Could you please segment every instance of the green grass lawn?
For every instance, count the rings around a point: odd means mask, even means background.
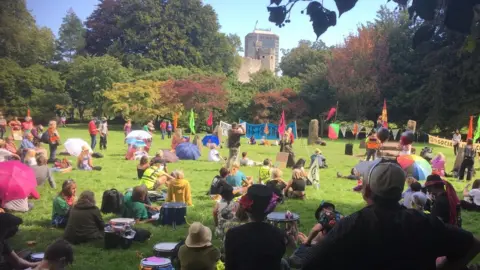
[[[54,190],[47,185],[38,188],[42,199],[34,201],[35,207],[31,212],[18,215],[23,218],[24,222],[19,233],[12,241],[12,246],[18,250],[26,248],[26,241],[37,241],[35,251],[42,252],[49,243],[62,236],[64,231],[50,228],[52,200],[60,190],[62,182],[68,178],[74,179],[77,183],[77,197],[82,191],[89,190],[94,191],[99,208],[103,191],[113,188],[123,191],[138,184],[136,169],[137,161],[125,161],[126,146],[123,141],[123,133],[119,127],[110,127],[111,131],[108,138],[108,151],[103,151],[104,159],[94,159],[94,165],[102,166],[103,170],[99,172],[74,171],[66,174],[54,174],[58,189]],[[303,201],[299,200],[288,200],[283,204],[278,206],[277,210],[284,211],[289,210],[301,215],[300,231],[307,233],[315,223],[314,211],[322,200],[333,202],[339,211],[345,214],[349,214],[361,208],[364,204],[360,193],[353,192],[352,187],[357,183],[351,180],[337,179],[336,172],[348,173],[359,160],[356,155],[364,153],[365,149],[359,149],[357,139],[354,149],[354,156],[344,156],[344,146],[347,141],[328,142],[322,149],[330,168],[321,171],[320,190],[315,190],[312,186],[307,187],[307,199]],[[140,259],[136,255],[137,251],[146,256],[152,256],[153,245],[160,242],[176,241],[187,236],[188,225],[178,227],[175,231],[170,227],[165,227],[146,224],[140,226],[149,230],[154,234],[147,243],[134,243],[130,249],[103,251],[103,241],[75,246],[75,262],[72,269],[106,269],[125,270],[138,269]],[[169,170],[182,169],[192,186],[193,206],[187,209],[187,222],[200,221],[213,229],[212,209],[214,202],[205,195],[213,178],[218,172],[221,165],[207,162],[207,149],[203,147],[200,161],[182,161],[169,165]],[[247,151],[251,160],[262,161],[266,158],[274,159],[280,147],[249,146],[244,138],[241,151]],[[63,142],[68,138],[82,138],[89,142],[89,136],[86,125],[72,126],[59,129]],[[463,212],[464,227],[478,235],[480,231],[479,223],[480,214]],[[306,146],[306,139],[295,140],[294,148],[297,159],[301,157],[308,159],[315,147]],[[169,148],[171,140],[161,140],[160,134],[155,134],[152,146],[151,155],[157,150]],[[448,170],[453,166],[453,154],[451,149],[433,147],[435,152],[441,151],[448,157]],[[242,168],[245,175],[258,176],[258,167]],[[454,182],[459,195],[465,184]],[[291,175],[290,170],[284,170],[285,180]],[[228,150],[224,148],[220,151],[223,156],[228,155]],[[421,149],[424,144],[415,144],[416,149]],[[113,216],[107,215],[103,217],[107,221]],[[219,245],[219,241],[215,240],[214,244]],[[68,157],[74,163],[74,157]]]

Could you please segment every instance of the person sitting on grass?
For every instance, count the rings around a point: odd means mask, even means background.
[[[323,155],[321,150],[318,148],[317,149],[316,147],[315,152],[310,158],[311,160],[309,167],[310,169],[315,161],[315,159],[318,163],[319,168],[324,168],[328,167],[326,163],[326,159]]]
[[[348,176],[344,176],[339,172],[337,172],[337,178],[341,178],[350,180],[354,180],[358,181],[361,176],[355,168],[352,168],[349,175]]]
[[[36,158],[36,151],[33,149],[28,149],[25,154],[23,162],[27,165],[31,167],[31,166],[35,166],[37,165]]]
[[[99,166],[93,166],[93,161],[92,157],[90,153],[90,149],[85,145],[82,146],[82,151],[78,157],[77,160],[77,167],[79,170],[83,170],[88,171],[97,170],[99,171],[103,168]]]
[[[224,226],[226,222],[233,219],[235,215],[235,213],[238,208],[238,204],[234,200],[233,188],[225,182],[222,181],[220,189],[221,200],[214,205],[213,213],[213,217],[214,223],[216,227],[215,231],[217,238],[223,239],[225,235],[225,230]]]
[[[207,192],[207,195],[209,195],[211,199],[215,200],[217,201],[221,199],[220,194],[222,186],[223,183],[227,183],[225,178],[229,175],[229,171],[227,167],[222,167],[219,171],[219,175],[215,176],[213,180],[212,181],[209,192]]]
[[[139,222],[143,223],[147,222],[152,221],[149,216],[147,209],[147,203],[146,205],[147,199],[148,191],[145,186],[135,186],[133,190],[126,193],[124,197],[124,206],[123,213],[122,217],[126,218],[130,218],[134,219],[137,223]]]
[[[0,213],[0,253],[2,258],[0,258],[0,269],[19,269],[34,268],[38,266],[41,262],[30,262],[20,257],[10,246],[7,241],[9,239],[16,235],[23,220],[20,218],[8,213]]]
[[[251,136],[249,139],[249,144],[252,145],[256,145],[256,140],[254,136]]]
[[[51,187],[51,188],[55,189],[56,188],[56,184],[51,170],[48,166],[47,163],[47,158],[43,155],[39,155],[36,160],[37,165],[30,167],[34,170],[36,178],[37,184],[39,186],[43,185],[47,180]]]
[[[171,175],[175,179],[170,182],[168,188],[166,202],[180,202],[184,203],[188,206],[193,206],[192,200],[190,183],[184,179],[184,173],[179,170],[174,170]]]
[[[163,169],[162,163],[161,160],[157,159],[153,159],[152,162],[151,166],[147,168],[144,172],[140,181],[139,185],[145,185],[148,189],[149,190],[155,190],[159,189],[162,185],[167,185],[168,187],[168,182],[169,180],[173,180],[174,178],[167,174]]]
[[[263,161],[263,167],[262,165],[259,169],[259,184],[264,184],[269,180],[271,179],[271,170],[272,172],[271,166],[271,162],[268,158]]]
[[[445,223],[455,226],[461,227],[462,222],[461,217],[461,213],[460,202],[457,196],[456,192],[454,188],[449,182],[444,180],[438,175],[432,174],[427,177],[425,184],[426,189],[432,196],[432,201],[430,207],[431,211],[431,215],[437,217]]]
[[[158,161],[162,164],[163,170],[163,171],[167,172],[167,160],[165,158],[163,150],[158,150],[155,155],[155,157],[151,159],[150,165],[153,165],[154,161]]]
[[[261,164],[252,160],[247,157],[247,152],[243,152],[242,154],[242,158],[240,160],[240,165],[243,166],[254,166],[259,165]]]
[[[303,172],[299,169],[294,169],[292,173],[292,178],[287,185],[284,190],[284,194],[288,197],[291,198],[295,198],[304,199],[305,195],[306,179]]]
[[[244,173],[239,170],[240,169],[240,165],[238,163],[234,163],[230,171],[230,174],[227,176],[226,181],[229,184],[234,188],[234,194],[241,193],[239,194],[244,194],[248,188],[250,186],[253,184],[253,180],[251,176],[246,177]]]
[[[307,171],[306,173],[305,168],[306,160],[302,158],[301,158],[299,159],[298,159],[294,166],[293,165],[292,170],[299,169],[302,173],[302,174],[306,179],[307,177]]]
[[[272,179],[266,182],[266,186],[270,187],[273,191],[279,198],[283,198],[284,196],[283,190],[286,188],[288,183],[283,180],[282,175],[283,177],[283,172],[278,168],[274,168],[271,175]]]
[[[138,179],[140,179],[142,178],[145,171],[148,167],[150,167],[149,161],[147,156],[143,156],[140,160],[139,164],[137,166],[137,173]]]
[[[195,270],[199,269],[212,270],[216,269],[217,262],[219,261],[221,255],[219,250],[211,244],[212,237],[212,233],[210,229],[199,222],[195,222],[190,225],[187,237],[183,246],[181,246],[178,252],[178,256],[180,263],[180,268],[183,270]]]
[[[52,226],[59,228],[63,228],[67,225],[69,216],[70,208],[74,205],[76,197],[75,195],[77,186],[74,180],[70,179],[63,182],[62,187],[62,191],[55,197],[53,201],[52,220]]]
[[[59,239],[47,247],[46,251],[45,251],[43,260],[39,264],[34,270],[59,270],[64,269],[73,263],[74,259],[72,246],[66,241],[62,239]]]
[[[264,135],[260,141],[259,145],[270,146],[270,142],[267,140],[265,136]]]
[[[209,147],[210,151],[209,149],[208,161],[215,162],[220,162],[222,159],[220,155],[218,150],[216,149],[216,145],[214,144],[210,144]]]
[[[69,242],[73,244],[79,244],[98,239],[102,239],[104,235],[104,227],[105,225],[99,209],[96,205],[93,191],[83,191],[80,195],[78,200],[70,210],[69,219],[64,234],[64,238]]]
[[[464,189],[463,192],[464,199],[460,201],[461,207],[466,210],[475,211],[480,211],[480,179],[478,179],[471,183],[467,184]],[[471,190],[469,190],[470,185],[471,186]]]
[[[17,155],[19,155],[19,152],[15,143],[13,136],[12,137],[11,135],[7,137],[5,141],[5,149],[9,151],[11,153]]]
[[[421,184],[415,180],[415,181],[410,184],[408,192],[403,193],[405,194],[403,198],[403,205],[407,208],[411,208],[415,205],[413,200],[414,198],[414,194],[417,198],[417,203],[419,199],[422,199],[418,197],[420,196],[424,197],[422,198],[426,203],[427,198],[425,194],[421,192],[422,188]],[[420,205],[417,206],[421,207],[423,210],[424,204]]]
[[[278,197],[273,193],[271,189],[263,185],[255,184],[250,187],[245,195],[239,201],[240,206],[247,212],[250,222],[230,229],[226,232],[225,243],[225,267],[232,270],[239,269],[262,269],[277,270],[284,269],[282,258],[286,251],[287,238],[285,232],[274,226],[264,222],[266,216],[275,209]]]
[[[4,140],[0,139],[0,162],[2,162],[12,160],[20,160],[20,158],[18,155],[11,152],[6,149],[6,144]]]

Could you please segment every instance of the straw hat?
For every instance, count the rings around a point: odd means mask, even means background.
[[[211,246],[212,233],[210,229],[199,222],[195,222],[190,225],[188,235],[186,239],[185,244],[187,247],[193,247],[191,248],[200,247]]]

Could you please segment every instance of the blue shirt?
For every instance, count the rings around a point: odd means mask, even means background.
[[[26,150],[27,149],[35,149],[35,147],[32,142],[27,139],[23,139],[21,143],[21,148]]]
[[[238,172],[234,175],[231,175],[227,176],[226,181],[229,184],[233,187],[241,187],[242,185],[242,181],[246,180],[247,179],[245,175],[240,171],[236,171]]]

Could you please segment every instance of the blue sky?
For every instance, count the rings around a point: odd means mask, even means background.
[[[237,1],[229,0],[204,0],[204,3],[212,5],[218,14],[221,31],[227,33],[235,33],[239,35],[244,43],[244,36],[253,30],[257,19],[259,28],[269,28],[280,37],[280,48],[288,49],[296,46],[299,40],[304,39],[313,41],[316,37],[314,33],[308,16],[300,14],[300,11],[305,8],[308,3],[304,2],[297,3],[293,10],[291,18],[292,22],[284,28],[279,28],[268,21],[269,14],[266,8],[270,0],[241,0]],[[96,7],[98,0],[27,0],[27,6],[36,19],[38,25],[51,28],[55,34],[57,34],[63,18],[69,8],[73,8],[77,15],[84,21]],[[376,16],[376,12],[382,4],[386,4],[387,0],[359,0],[354,9],[342,15],[337,21],[337,25],[328,29],[320,38],[328,45],[335,45],[341,43],[348,34],[355,31],[358,24],[373,20]],[[329,9],[337,11],[334,0],[324,0],[324,6]],[[391,8],[396,7],[392,0],[387,6]]]

